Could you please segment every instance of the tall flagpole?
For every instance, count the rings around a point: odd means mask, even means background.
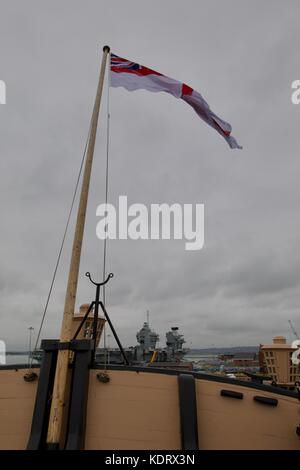
[[[73,244],[65,301],[63,318],[60,339],[60,343],[68,343],[71,339],[71,335],[77,288],[82,245],[89,189],[91,172],[93,159],[97,128],[100,105],[103,87],[107,57],[111,48],[106,45],[103,49],[103,53],[98,84],[91,122],[91,126],[82,185]],[[58,355],[51,407],[48,430],[47,443],[53,446],[58,446],[60,441],[66,392],[67,376],[69,360],[69,349],[60,349]]]

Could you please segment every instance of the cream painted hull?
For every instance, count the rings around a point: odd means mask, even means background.
[[[98,370],[93,368],[90,372],[86,420],[85,449],[113,449],[178,450],[182,449],[178,386],[178,376],[173,373],[152,371],[150,372],[125,369],[107,371],[110,379],[108,383],[100,382],[97,378]],[[300,422],[300,403],[296,397],[270,391],[266,388],[243,385],[230,380],[224,381],[195,374],[199,449],[215,450],[220,449],[247,449],[300,450],[300,438],[295,431]],[[25,369],[2,369],[0,373],[0,449],[26,449],[31,427],[31,423],[37,388],[37,382],[24,382]],[[275,399],[279,402],[276,407],[254,402],[254,397],[258,395]],[[243,399],[237,399],[221,396],[221,390],[226,390],[243,393]],[[38,375],[40,369],[33,369]]]

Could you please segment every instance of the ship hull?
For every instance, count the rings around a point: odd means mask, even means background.
[[[221,377],[172,370],[135,367],[112,367],[108,369],[93,368],[89,372],[84,432],[84,449],[89,450],[165,450],[180,450],[188,447],[194,439],[195,447],[204,450],[300,450],[300,438],[296,433],[300,420],[300,404],[295,393],[257,384],[238,381]],[[0,449],[26,449],[30,434],[37,390],[37,381],[29,382],[24,381],[26,367],[13,366],[0,370]],[[39,368],[31,370],[39,375]],[[103,371],[108,381],[103,381]]]

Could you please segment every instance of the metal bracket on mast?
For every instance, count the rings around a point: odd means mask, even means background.
[[[126,365],[129,365],[129,362],[126,356],[125,352],[108,314],[102,301],[100,301],[100,288],[106,284],[113,277],[113,273],[109,274],[105,281],[97,283],[98,282],[93,281],[89,272],[85,275],[89,278],[90,282],[96,286],[96,292],[95,299],[90,305],[75,334],[72,340],[76,339],[83,325],[87,319],[90,312],[94,309],[93,328],[94,349],[93,354],[93,362],[95,361],[96,349],[97,328],[98,322],[99,310],[99,306],[100,306],[109,325],[119,348],[123,358]]]

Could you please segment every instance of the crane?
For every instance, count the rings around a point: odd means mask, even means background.
[[[295,329],[291,320],[288,320],[288,322],[294,335],[297,339],[300,339],[298,335],[296,330]]]

